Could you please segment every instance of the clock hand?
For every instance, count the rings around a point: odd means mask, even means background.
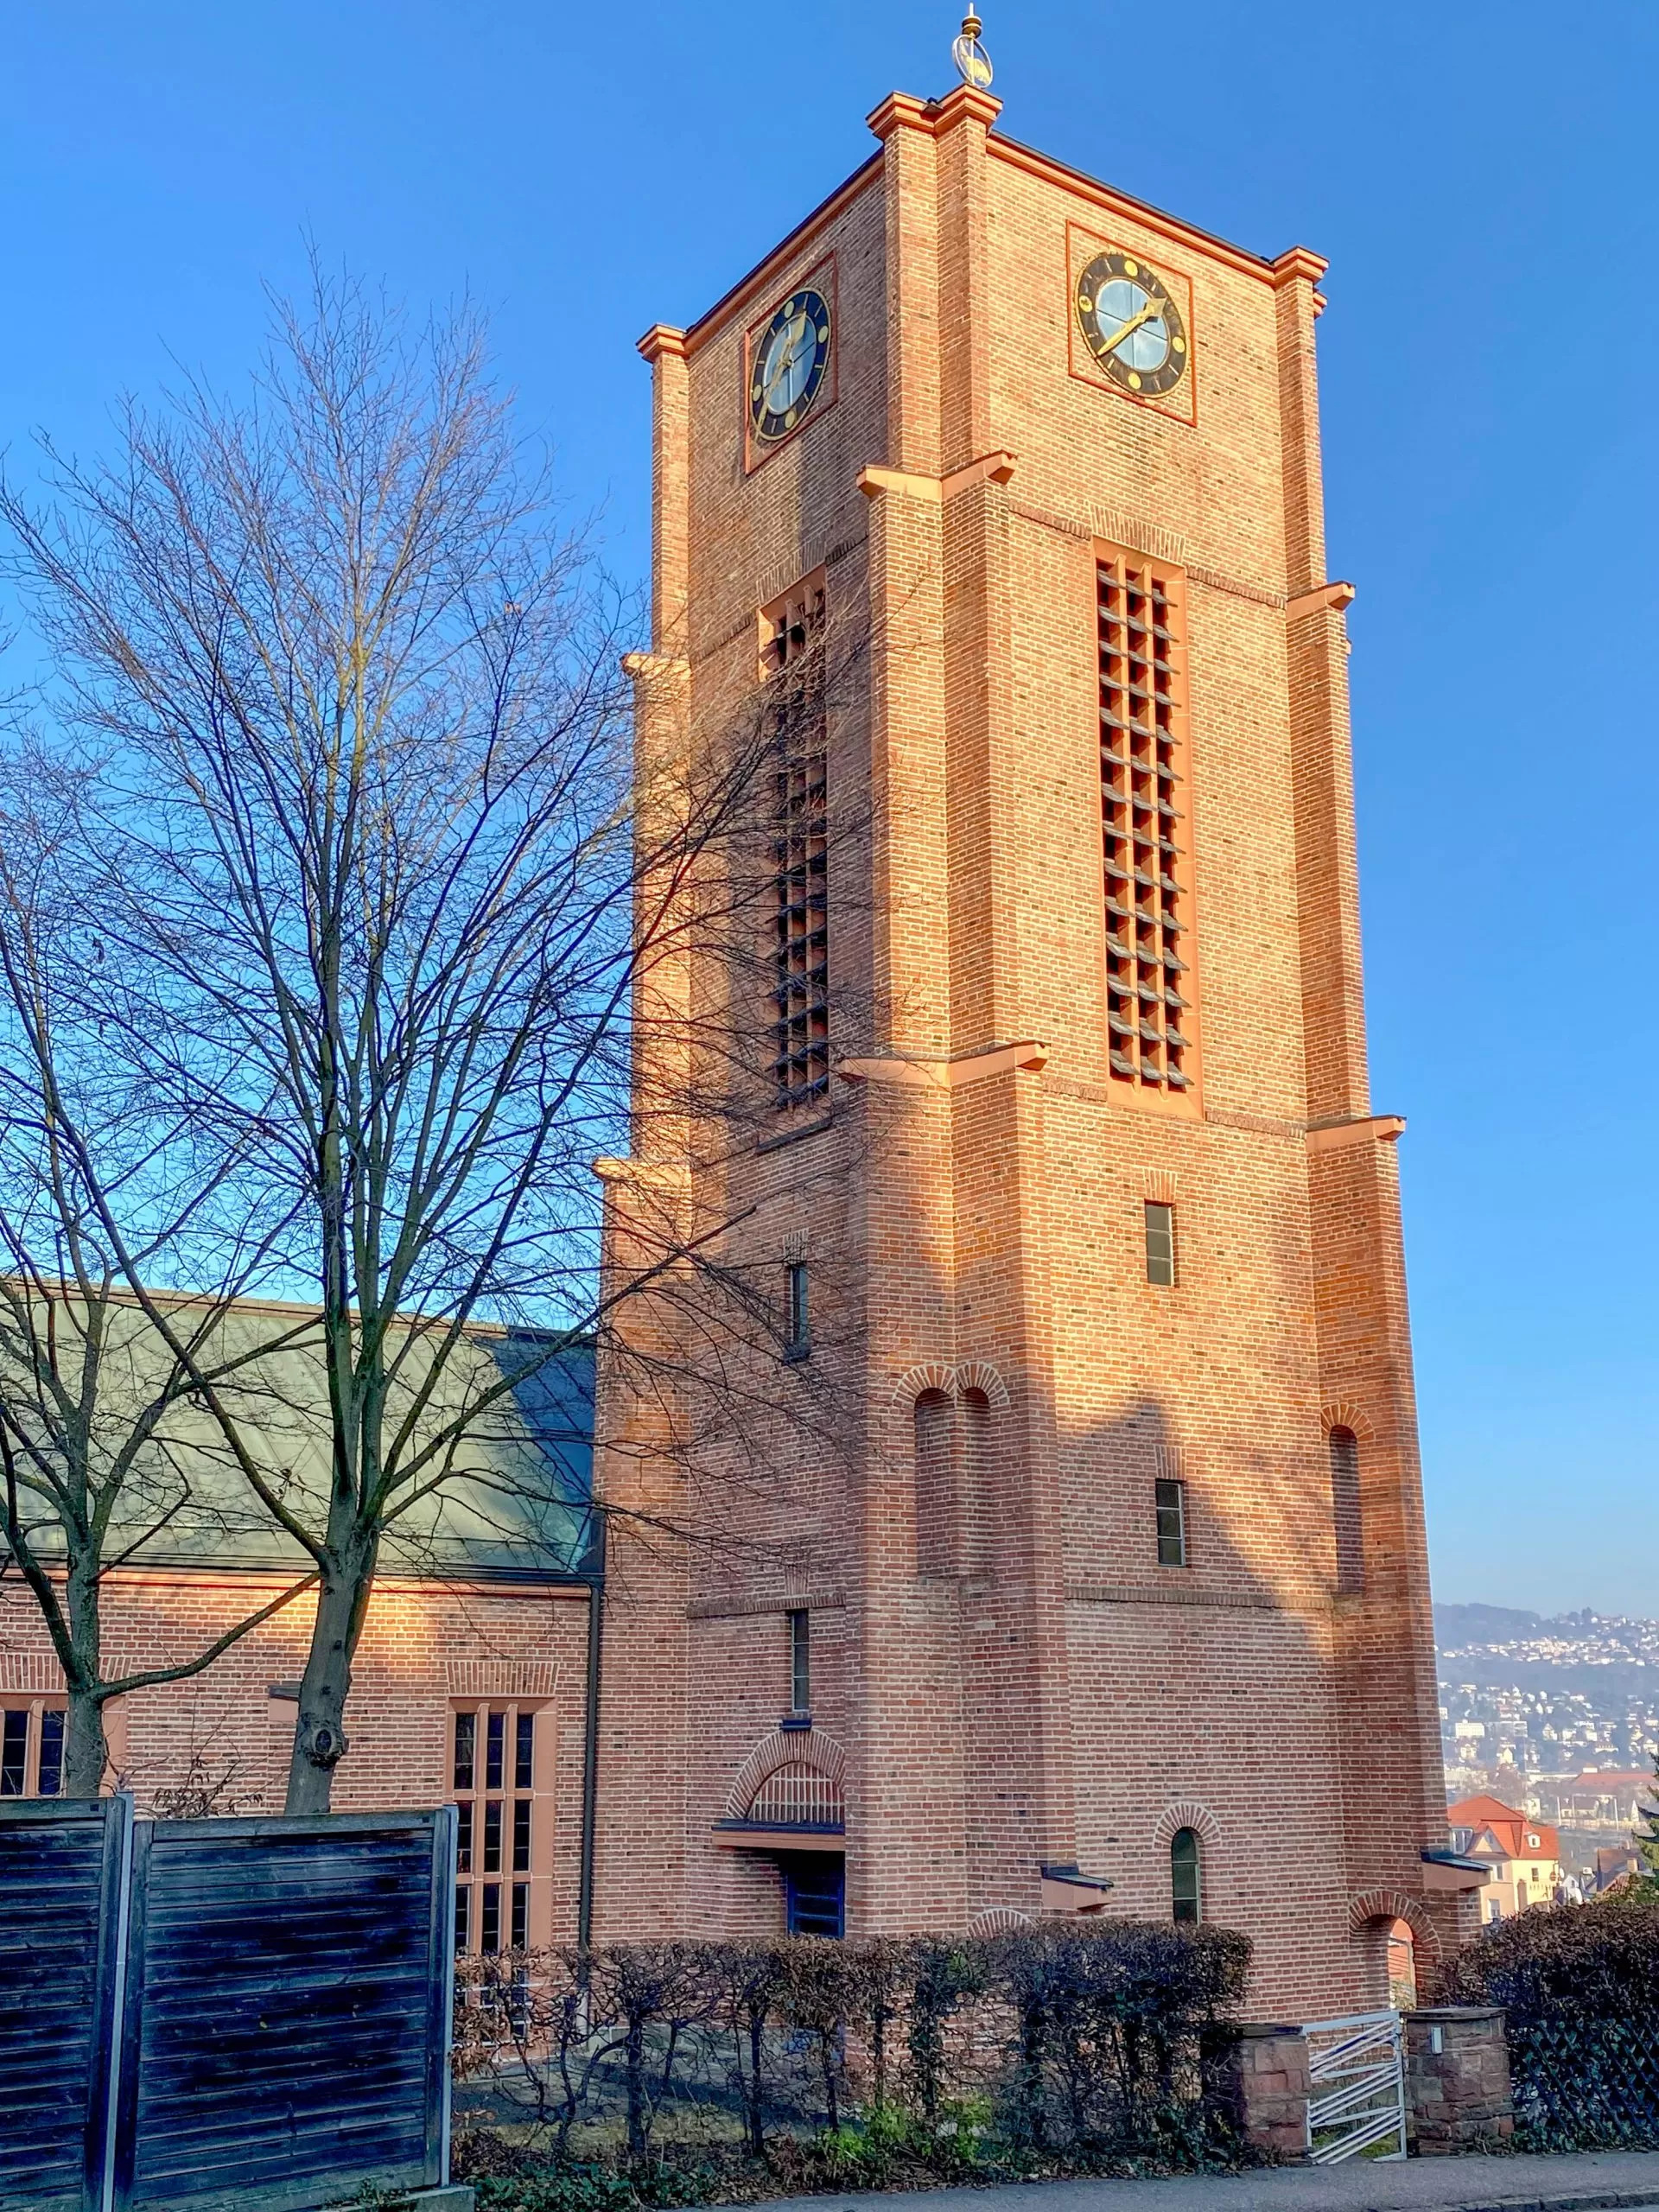
[[[1113,353],[1123,340],[1148,321],[1159,316],[1162,310],[1159,303],[1149,300],[1140,310],[1123,323],[1109,339],[1103,341],[1102,351]]]
[[[783,357],[774,371],[767,386],[768,402],[772,393],[778,390],[794,365],[797,357],[797,348],[804,334],[804,321],[802,318],[797,326],[791,326]]]

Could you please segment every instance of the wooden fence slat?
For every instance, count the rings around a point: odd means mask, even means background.
[[[29,2208],[29,2212],[103,2212],[113,2019],[120,1974],[118,1948],[126,1856],[132,1832],[130,1798],[124,1795],[91,1802],[31,1798],[0,1803],[0,2208]]]
[[[440,1813],[273,1821],[219,1820],[142,1826],[134,1858],[131,1965],[123,2036],[122,2102],[113,2212],[289,2212],[349,2195],[369,2179],[389,2190],[436,2184],[445,2178],[449,1890],[454,1814]]]

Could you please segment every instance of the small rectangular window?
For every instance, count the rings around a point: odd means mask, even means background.
[[[1154,1485],[1158,1564],[1172,1567],[1184,1567],[1188,1564],[1185,1510],[1184,1484],[1178,1479],[1159,1479]]]
[[[522,1710],[517,1714],[515,1747],[514,1788],[519,1790],[531,1790],[533,1787],[534,1745],[534,1714]]]
[[[487,1800],[485,1805],[483,1853],[483,1871],[487,1873],[499,1872],[501,1869],[502,1831],[502,1805],[499,1800]]]
[[[512,1949],[522,1950],[528,1946],[529,1904],[529,1885],[524,1883],[517,1883],[512,1885],[511,1942]]]
[[[528,1872],[531,1867],[531,1802],[527,1796],[515,1801],[513,1809],[512,1870],[516,1872]]]
[[[1173,1287],[1176,1281],[1173,1205],[1168,1203],[1147,1201],[1144,1207],[1146,1266],[1147,1283],[1161,1287]]]
[[[500,1948],[500,1889],[499,1884],[488,1883],[482,1885],[480,1948],[486,1955],[498,1953]]]
[[[806,1610],[792,1610],[786,1614],[790,1644],[791,1711],[804,1714],[810,1710],[810,1617]]]
[[[457,1804],[457,1872],[472,1872],[474,1804],[472,1799],[463,1799]]]
[[[791,1261],[786,1267],[785,1357],[798,1358],[805,1357],[810,1349],[810,1319],[808,1267],[804,1260]]]
[[[487,1715],[485,1788],[498,1790],[503,1787],[505,1769],[505,1712],[492,1709]]]
[[[467,1884],[458,1883],[454,1891],[454,1948],[458,1955],[466,1952],[469,1941],[471,1889]]]

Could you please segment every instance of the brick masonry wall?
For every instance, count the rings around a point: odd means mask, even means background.
[[[425,1808],[451,1797],[449,1712],[455,1699],[533,1704],[537,1713],[536,1785],[551,1808],[550,1825],[533,1835],[532,1931],[538,1942],[574,1940],[576,1924],[587,1608],[585,1593],[538,1587],[467,1589],[385,1580],[377,1586],[359,1654],[346,1717],[349,1752],[335,1774],[334,1809]],[[293,1738],[294,1702],[270,1696],[270,1686],[298,1680],[309,1637],[309,1605],[302,1598],[190,1681],[136,1690],[107,1708],[114,1778],[133,1789],[142,1812],[160,1789],[180,1785],[196,1771],[219,1789],[215,1810],[253,1815],[281,1813]],[[112,1576],[105,1597],[105,1678],[181,1663],[284,1586],[256,1574],[229,1578],[185,1570]],[[14,1586],[0,1591],[0,1691],[62,1690],[62,1678],[33,1600]]]

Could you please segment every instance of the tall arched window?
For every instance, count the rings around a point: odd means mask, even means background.
[[[958,1567],[965,1573],[982,1572],[989,1567],[995,1555],[995,1534],[992,1525],[992,1408],[984,1390],[970,1387],[961,1393],[958,1408],[957,1505]]]
[[[1358,1442],[1353,1432],[1344,1426],[1332,1429],[1328,1439],[1338,1592],[1350,1593],[1363,1592],[1365,1585]]]
[[[950,1397],[942,1390],[930,1389],[920,1394],[914,1406],[914,1462],[917,1573],[923,1575],[943,1575],[956,1572],[956,1522],[952,1459],[953,1407]]]
[[[1170,1840],[1170,1855],[1173,1916],[1176,1923],[1197,1923],[1202,1918],[1202,1876],[1200,1837],[1196,1830],[1186,1826],[1177,1830]]]

